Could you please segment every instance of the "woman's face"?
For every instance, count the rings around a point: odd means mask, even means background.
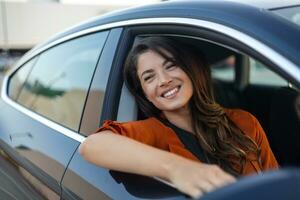
[[[193,88],[192,83],[190,79],[186,73],[178,66],[177,66],[172,62],[167,60],[156,52],[150,50],[138,56],[137,65],[137,70],[138,76],[140,80],[142,88],[148,100],[154,104],[157,108],[163,111],[174,111],[188,108],[188,103],[193,93]]]

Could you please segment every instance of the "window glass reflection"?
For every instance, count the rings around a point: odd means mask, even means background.
[[[40,57],[24,85],[24,88],[21,92],[19,102],[28,108],[50,119],[76,131],[78,131],[79,124],[89,86],[102,48],[108,33],[107,32],[103,32],[75,39],[71,41],[62,44],[51,49],[40,55]]]
[[[276,86],[287,86],[288,84],[288,82],[277,74],[258,61],[252,58],[250,58],[250,80],[249,80],[251,84],[261,85]]]
[[[11,98],[15,100],[19,97],[21,89],[26,79],[32,68],[36,62],[37,58],[34,58],[28,62],[17,71],[9,83],[9,95]]]

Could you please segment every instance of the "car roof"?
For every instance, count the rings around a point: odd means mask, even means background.
[[[272,45],[272,48],[277,49],[284,55],[288,53],[288,57],[296,63],[300,64],[300,59],[298,55],[300,46],[294,41],[298,41],[298,37],[300,33],[300,29],[294,24],[282,18],[267,10],[241,3],[229,1],[220,1],[169,1],[117,11],[100,16],[76,26],[56,35],[38,48],[59,39],[72,34],[102,25],[112,24],[118,22],[126,22],[129,20],[156,18],[178,18],[196,19],[203,20],[225,25],[247,34],[267,44]],[[125,23],[125,26],[129,26],[135,23]],[[283,26],[286,31],[281,31]],[[284,48],[288,45],[288,51]],[[286,33],[290,34],[287,37]]]
[[[248,21],[254,23],[263,23],[265,20],[258,20],[266,17],[269,13],[269,12],[258,7],[244,3],[234,2],[235,0],[197,0],[184,1],[169,1],[163,2],[121,10],[109,13],[92,19],[71,28],[53,37],[51,41],[70,34],[89,28],[105,24],[134,19],[157,17],[181,17],[201,19],[218,22],[222,24],[231,24],[236,27],[241,27],[241,22]]]
[[[246,4],[257,7],[267,9],[276,9],[288,7],[293,6],[300,5],[300,4],[299,0],[241,0],[228,0],[226,1],[239,2],[245,4]],[[219,0],[222,1],[224,0]]]
[[[215,1],[221,3],[225,1],[231,2],[235,2],[243,4],[245,4],[260,8],[267,9],[276,9],[293,6],[300,5],[300,4],[299,0],[212,0],[210,1]],[[185,1],[183,0],[168,0],[171,1]],[[205,1],[203,0],[189,0],[192,1]]]

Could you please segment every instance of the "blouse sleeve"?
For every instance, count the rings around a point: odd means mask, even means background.
[[[261,161],[263,169],[263,170],[272,169],[278,168],[278,164],[276,159],[272,151],[265,133],[263,129],[257,119],[253,116],[252,115],[254,123],[255,124],[256,140],[257,145],[261,148]]]
[[[270,146],[266,135],[258,120],[251,114],[250,113],[243,110],[237,109],[229,109],[231,110],[226,110],[228,115],[236,124],[242,131],[254,140],[260,149],[261,151],[261,158],[262,170],[273,169],[278,168],[278,164],[276,159],[272,151]]]
[[[112,131],[113,133],[128,137],[142,143],[157,147],[163,149],[167,147],[164,136],[165,134],[161,133],[165,130],[160,126],[160,124],[155,122],[155,120],[150,118],[150,119],[128,122],[122,122],[122,123],[114,121],[109,120],[105,121],[103,125],[96,132],[98,133],[103,131],[108,130]]]

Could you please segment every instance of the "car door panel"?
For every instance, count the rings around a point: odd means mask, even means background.
[[[102,168],[85,161],[77,150],[72,160],[64,177],[63,184],[63,199],[134,199],[175,199],[185,199],[183,195],[174,189],[151,178],[125,173],[118,172]],[[71,194],[73,198],[69,198]]]
[[[13,157],[17,157],[13,155],[14,149],[10,148],[7,144],[0,140],[0,144],[2,149],[0,151],[0,199],[6,199],[4,200],[14,199],[35,200],[39,200],[46,199],[45,196],[36,190],[31,186],[23,175],[24,174],[29,172],[19,164],[10,158]],[[55,200],[55,193],[54,196]]]
[[[20,167],[24,168],[28,172],[19,171],[33,186],[36,189],[45,196],[50,199],[60,199],[60,188],[59,184],[65,169],[69,160],[77,146],[72,143],[70,138],[67,137],[61,133],[52,129],[45,125],[20,112],[9,106],[4,106],[0,113],[6,116],[2,118],[1,134],[5,133],[9,139],[7,149],[5,150],[11,152],[10,156],[17,162]],[[14,118],[17,123],[11,123],[11,118]],[[42,184],[36,182],[34,179],[38,179]]]

